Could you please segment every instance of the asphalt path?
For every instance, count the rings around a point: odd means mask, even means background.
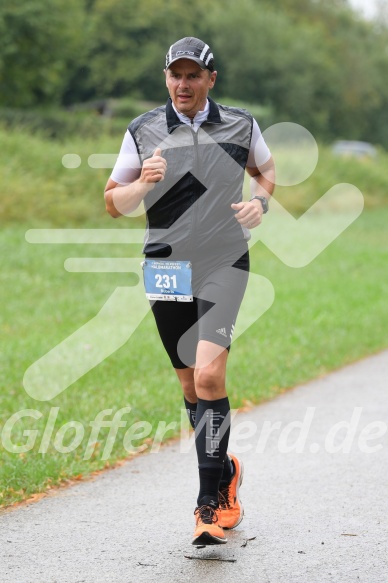
[[[238,528],[228,532],[228,544],[198,549],[190,544],[194,523],[193,513],[198,484],[195,451],[190,440],[184,439],[163,447],[158,453],[139,456],[120,467],[68,488],[61,489],[37,502],[0,512],[0,581],[8,583],[97,583],[101,582],[138,583],[195,583],[218,582],[315,583],[336,582],[387,583],[388,576],[388,352],[383,352],[291,390],[276,399],[234,417],[231,449],[244,461],[245,473],[241,494],[245,509],[245,518]]]

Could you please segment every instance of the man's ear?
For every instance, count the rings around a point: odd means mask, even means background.
[[[216,80],[217,75],[217,71],[213,71],[212,73],[211,71],[209,82],[209,89],[212,89],[214,87]]]

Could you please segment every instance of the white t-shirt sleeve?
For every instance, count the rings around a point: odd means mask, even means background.
[[[126,131],[119,154],[111,174],[110,178],[119,184],[126,185],[135,181],[141,175],[141,162],[137,150],[136,145],[130,132]]]
[[[271,158],[271,153],[263,137],[260,129],[255,119],[253,121],[252,136],[249,154],[247,164],[248,167],[256,167],[258,168],[267,162]]]

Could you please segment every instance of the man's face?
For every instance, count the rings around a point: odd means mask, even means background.
[[[175,62],[165,71],[166,79],[166,84],[171,98],[177,110],[181,113],[193,118],[197,112],[203,110],[205,106],[208,93],[215,83],[217,72],[211,72],[206,69],[202,69],[196,62],[188,59],[180,59]]]

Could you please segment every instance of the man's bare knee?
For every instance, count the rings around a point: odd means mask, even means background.
[[[198,397],[208,400],[213,400],[224,397],[226,395],[225,388],[225,377],[224,370],[212,363],[211,365],[201,368],[195,370],[194,376],[196,393]]]

